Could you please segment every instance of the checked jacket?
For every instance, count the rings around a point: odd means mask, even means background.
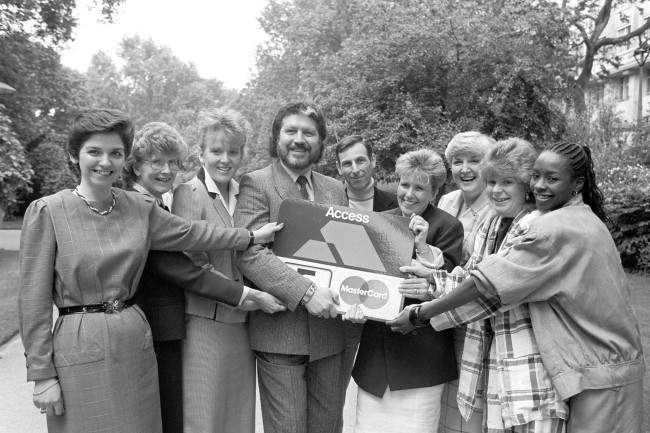
[[[487,404],[484,414],[488,432],[499,432],[512,427],[546,419],[556,419],[559,424],[568,418],[568,407],[559,397],[543,364],[534,336],[527,304],[515,306],[502,306],[497,297],[487,298],[482,296],[477,300],[432,318],[431,323],[436,330],[440,330],[467,324],[461,367],[457,400],[461,414],[467,421],[474,410],[482,407],[484,399]],[[436,296],[443,296],[450,292],[468,277],[470,273],[485,256],[494,253],[504,253],[516,243],[518,238],[527,232],[529,222],[538,215],[537,211],[530,213],[523,211],[515,218],[500,247],[496,252],[497,231],[503,219],[497,215],[488,218],[483,224],[476,237],[474,251],[464,268],[457,267],[450,273],[440,270],[432,270],[429,280],[437,285]]]

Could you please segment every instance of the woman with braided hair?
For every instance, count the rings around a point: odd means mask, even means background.
[[[531,323],[543,362],[559,395],[569,406],[570,414],[566,429],[567,433],[636,433],[641,431],[642,416],[644,360],[638,325],[631,305],[628,283],[615,245],[607,228],[602,195],[596,184],[590,150],[573,143],[553,144],[542,152],[536,161],[530,185],[540,214],[509,250],[486,257],[471,273],[469,278],[449,294],[406,311],[389,324],[394,331],[409,332],[417,325],[427,324],[431,318],[475,300],[497,308],[528,303]],[[417,273],[417,268],[403,267],[402,272]]]

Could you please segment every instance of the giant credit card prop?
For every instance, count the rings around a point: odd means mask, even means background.
[[[275,255],[303,275],[321,286],[331,287],[340,293],[339,312],[344,313],[351,305],[359,304],[368,318],[384,321],[393,319],[403,307],[403,298],[397,289],[404,276],[399,270],[400,266],[410,263],[413,249],[413,238],[408,229],[408,219],[400,216],[335,206],[321,205],[302,200],[288,199],[281,204],[277,221],[284,223],[284,229],[276,233],[273,249]]]

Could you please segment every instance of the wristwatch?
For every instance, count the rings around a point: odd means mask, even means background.
[[[312,282],[310,286],[305,293],[300,301],[300,304],[303,305],[307,304],[309,301],[313,296],[316,290],[316,285]]]
[[[429,321],[423,321],[419,318],[419,314],[421,306],[421,304],[419,304],[412,307],[410,308],[409,313],[409,322],[414,326],[417,328],[421,327],[425,327],[429,325]]]

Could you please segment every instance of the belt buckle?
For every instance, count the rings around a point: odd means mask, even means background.
[[[112,314],[118,312],[119,312],[125,308],[125,304],[121,301],[116,299],[112,301],[104,302],[105,310],[106,308],[105,313],[108,314]]]

